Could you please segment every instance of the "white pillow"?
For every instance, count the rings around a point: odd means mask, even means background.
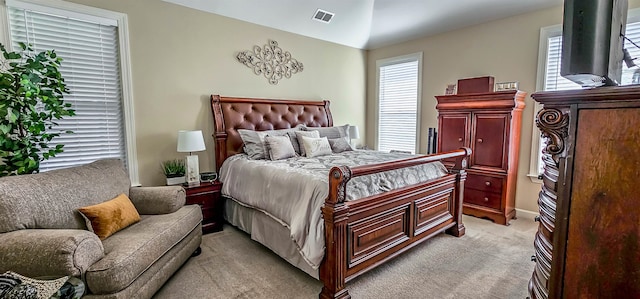
[[[288,136],[273,136],[267,135],[265,138],[265,143],[268,149],[268,153],[271,160],[278,160],[290,158],[296,156],[296,153],[292,144]]]
[[[326,137],[319,138],[315,138],[303,136],[301,136],[303,145],[306,153],[306,157],[313,157],[332,154],[332,150],[328,141]]]
[[[306,156],[305,148],[304,148],[301,137],[303,136],[308,137],[316,138],[320,138],[319,132],[317,131],[296,131],[292,133],[294,133],[296,137],[296,141],[298,144],[299,151],[296,151],[302,156]],[[295,145],[294,148],[295,150]]]

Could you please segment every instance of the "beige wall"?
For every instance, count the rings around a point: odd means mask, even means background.
[[[497,82],[518,81],[520,89],[530,94],[536,90],[537,69],[540,28],[562,23],[562,6],[538,11],[425,38],[373,50],[368,54],[367,97],[367,144],[374,147],[376,97],[376,60],[423,51],[421,131],[424,137],[429,127],[437,127],[436,95],[444,94],[447,84],[456,83],[458,79],[489,75],[494,76]],[[523,114],[516,199],[516,208],[531,211],[537,211],[537,195],[540,189],[540,184],[532,183],[527,176],[530,162],[534,107],[534,101],[528,96],[526,100],[526,107]],[[631,0],[629,8],[640,6],[640,1]],[[421,152],[426,152],[426,146],[424,141],[420,146]]]
[[[163,185],[164,179],[159,166],[162,160],[183,157],[182,153],[176,153],[177,131],[183,129],[188,130],[203,129],[208,151],[199,153],[201,171],[209,171],[214,169],[213,123],[209,100],[211,93],[227,96],[262,97],[296,99],[330,100],[335,125],[348,123],[359,125],[361,134],[365,134],[365,97],[366,51],[351,48],[190,9],[158,0],[112,0],[108,1],[90,0],[71,0],[78,3],[128,14],[133,79],[136,135],[140,182],[144,185]],[[239,51],[251,49],[255,45],[263,45],[270,39],[276,40],[283,49],[291,52],[292,56],[304,64],[304,71],[282,81],[277,85],[270,85],[265,78],[254,75],[250,69],[236,61],[235,56]]]

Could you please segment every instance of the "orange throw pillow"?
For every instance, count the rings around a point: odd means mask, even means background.
[[[135,207],[130,200],[125,194],[121,194],[114,199],[98,204],[81,208],[77,210],[90,221],[93,231],[102,241],[119,230],[123,229],[132,224],[140,221],[140,216]]]

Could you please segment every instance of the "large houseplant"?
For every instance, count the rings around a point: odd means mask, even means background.
[[[21,52],[10,52],[0,43],[0,50],[2,54],[2,63],[0,70],[0,176],[38,173],[40,162],[63,152],[63,145],[49,146],[49,142],[62,133],[52,130],[57,125],[56,121],[66,116],[76,115],[70,103],[64,103],[63,95],[69,93],[59,69],[62,59],[52,50],[35,53],[32,48],[20,42]]]

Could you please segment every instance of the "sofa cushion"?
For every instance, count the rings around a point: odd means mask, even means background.
[[[85,222],[77,209],[81,207],[100,203],[111,199],[124,192],[128,197],[130,185],[128,174],[120,160],[114,159],[107,159],[94,162],[86,165],[36,174],[5,177],[0,178],[0,233],[23,229],[46,228],[75,229],[87,229]]]
[[[197,205],[189,205],[183,207],[174,213],[157,215],[141,215],[141,221],[118,232],[103,241],[105,253],[104,258],[94,264],[87,270],[85,278],[89,290],[94,294],[108,294],[117,292],[127,287],[150,266],[184,238],[199,225],[202,219],[201,208]]]
[[[80,208],[79,212],[85,216],[89,222],[87,225],[91,226],[91,230],[102,240],[103,240],[126,227],[136,222],[140,221],[140,216],[129,198],[125,194],[121,194],[113,199],[102,203]]]

